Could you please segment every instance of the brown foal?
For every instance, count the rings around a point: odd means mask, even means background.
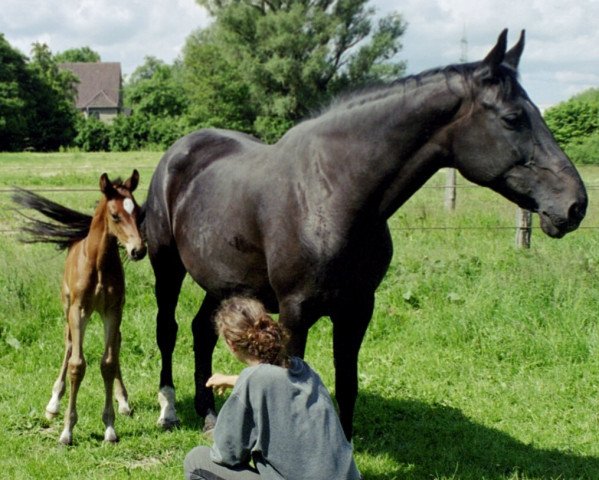
[[[66,390],[65,379],[68,371],[71,386],[68,406],[64,419],[64,428],[59,440],[62,444],[73,444],[72,432],[78,418],[76,405],[77,395],[86,370],[86,363],[83,352],[83,341],[86,325],[94,310],[102,317],[104,325],[105,346],[101,364],[101,371],[105,386],[105,402],[102,418],[106,428],[103,440],[115,443],[118,439],[114,429],[115,412],[112,399],[114,390],[120,413],[127,415],[131,413],[126,389],[122,379],[119,357],[121,338],[120,327],[125,297],[125,287],[124,274],[117,243],[123,244],[131,260],[140,260],[145,256],[146,248],[138,227],[139,207],[132,194],[139,182],[139,173],[135,169],[129,179],[111,183],[105,172],[100,178],[100,189],[103,195],[92,217],[68,209],[26,190],[18,190],[12,198],[19,204],[38,211],[59,223],[50,223],[30,218],[23,230],[31,235],[25,242],[52,242],[68,250],[62,286],[62,300],[67,321],[65,331],[65,353],[59,375],[53,387],[52,396],[46,407],[46,415],[50,420],[58,414],[61,400]]]

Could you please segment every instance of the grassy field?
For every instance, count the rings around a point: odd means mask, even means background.
[[[596,319],[599,302],[599,212],[596,207],[599,168],[582,169],[592,202],[582,228],[559,241],[547,238],[535,227],[530,251],[518,251],[513,247],[515,207],[492,192],[460,182],[456,212],[448,215],[443,208],[443,172],[435,177],[395,215],[391,222],[395,248],[394,260],[377,295],[377,307],[360,356],[360,394],[357,405],[354,444],[357,461],[367,480],[418,479],[599,479],[599,330]],[[180,330],[175,356],[175,373],[181,428],[163,433],[155,424],[158,415],[157,394],[160,359],[154,338],[153,278],[148,261],[125,264],[128,287],[123,329],[122,367],[134,412],[132,418],[117,417],[116,430],[122,440],[116,445],[104,445],[101,417],[103,390],[99,366],[102,348],[102,322],[92,320],[86,335],[85,352],[89,367],[79,396],[79,422],[74,432],[75,446],[66,448],[57,444],[63,418],[50,423],[43,415],[63,352],[63,322],[58,290],[65,256],[47,245],[22,246],[10,232],[18,219],[11,208],[7,191],[11,185],[80,191],[46,192],[47,196],[79,210],[90,211],[99,195],[95,191],[101,172],[127,177],[135,166],[142,173],[138,198],[143,199],[159,153],[103,154],[0,154],[0,282],[0,416],[0,470],[2,478],[133,478],[156,479],[181,478],[183,457],[196,443],[209,444],[199,433],[200,423],[193,410],[193,359],[190,323],[204,293],[190,281],[186,281],[178,311]],[[322,319],[311,331],[306,357],[334,394],[330,321]],[[219,344],[215,356],[216,370],[230,372],[242,369]]]

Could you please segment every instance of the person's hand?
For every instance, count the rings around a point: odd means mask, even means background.
[[[238,378],[238,375],[227,375],[216,373],[211,377],[210,377],[206,384],[206,387],[211,388],[218,394],[222,394],[228,389],[234,387],[235,384]]]

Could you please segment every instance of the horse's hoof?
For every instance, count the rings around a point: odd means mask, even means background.
[[[108,427],[105,432],[104,441],[108,443],[117,443],[119,439],[115,432],[114,428],[110,427]]]
[[[180,422],[178,418],[159,418],[156,424],[164,430],[171,430],[178,427],[180,424]]]
[[[217,418],[216,416],[212,414],[207,414],[204,421],[203,431],[204,435],[211,437],[215,427]]]

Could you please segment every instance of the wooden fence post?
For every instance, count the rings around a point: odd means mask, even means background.
[[[531,241],[532,223],[532,213],[529,211],[524,209],[518,208],[516,214],[516,235],[515,242],[517,248],[530,248]]]
[[[445,199],[445,206],[446,210],[454,211],[456,203],[456,168],[448,168],[446,174]]]

